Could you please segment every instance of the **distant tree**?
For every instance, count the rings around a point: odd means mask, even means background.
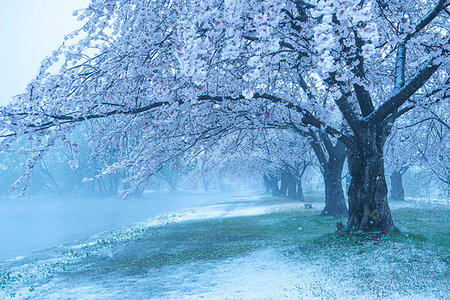
[[[314,156],[308,143],[308,139],[298,134],[286,132],[280,132],[278,130],[270,135],[266,135],[262,145],[263,151],[266,155],[262,163],[265,167],[265,180],[271,188],[272,192],[275,196],[284,196],[294,200],[304,201],[302,182],[303,177],[308,167],[312,166],[314,162]],[[278,187],[278,181],[280,181],[280,185]]]
[[[126,0],[110,1],[94,0],[80,16],[85,22],[82,35],[67,41],[44,62],[38,76],[12,104],[2,109],[3,140],[0,147],[5,149],[17,136],[32,134],[31,142],[37,150],[28,161],[24,182],[45,151],[81,121],[90,120],[95,124],[95,150],[97,154],[116,148],[119,159],[103,170],[103,175],[114,174],[128,167],[132,175],[130,192],[139,187],[167,161],[208,148],[233,132],[271,126],[281,127],[291,125],[319,130],[328,134],[347,146],[351,182],[348,193],[349,198],[348,229],[388,232],[394,227],[387,199],[383,149],[395,120],[409,111],[447,99],[449,86],[448,0],[394,1],[373,0],[363,1],[318,0],[310,3],[300,0],[238,0],[216,1],[212,0],[168,1],[151,0],[134,2]],[[135,134],[139,138],[125,155],[125,139],[132,139]],[[61,58],[61,71],[54,73],[50,67]],[[340,131],[343,119],[346,126]]]
[[[414,143],[415,139],[411,136],[412,134],[411,130],[402,130],[398,128],[394,128],[391,135],[386,143],[385,150],[385,160],[386,168],[390,175],[391,188],[390,189],[390,199],[394,200],[403,201],[405,200],[405,191],[403,185],[403,175],[408,169],[418,161],[418,152]]]
[[[19,178],[23,171],[20,166],[24,162],[21,156],[13,151],[7,151],[0,153],[0,195],[7,195],[10,188],[17,178]]]
[[[448,122],[450,114],[450,105],[440,105],[438,110],[429,110],[430,117],[425,119],[417,126],[416,133],[418,130],[421,137],[420,142],[416,140],[415,146],[419,154],[420,162],[423,167],[431,172],[438,180],[441,184],[444,190],[450,193],[450,123]]]

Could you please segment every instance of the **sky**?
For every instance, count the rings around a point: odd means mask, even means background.
[[[22,92],[38,71],[41,61],[62,43],[65,35],[82,26],[80,22],[72,15],[73,11],[87,7],[91,0],[0,0],[0,105],[6,105],[13,96]]]

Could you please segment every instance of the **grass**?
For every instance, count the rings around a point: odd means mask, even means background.
[[[203,261],[221,261],[250,254],[255,251],[269,247],[283,249],[288,247],[291,254],[298,252],[303,255],[307,255],[314,259],[322,254],[335,261],[339,260],[348,255],[362,255],[378,250],[386,250],[402,247],[431,250],[448,262],[448,257],[444,256],[448,248],[448,232],[442,231],[445,212],[427,211],[410,211],[406,210],[394,214],[401,228],[386,236],[339,232],[335,231],[337,219],[318,216],[318,211],[287,212],[258,216],[217,219],[170,224],[159,228],[149,228],[142,232],[139,238],[115,243],[106,247],[107,253],[102,253],[102,249],[84,249],[89,253],[94,250],[99,252],[101,259],[96,255],[89,255],[78,261],[75,273],[87,274],[86,272],[100,276],[109,273],[118,273],[126,276],[143,274],[149,269]],[[428,226],[413,225],[419,217],[427,219]],[[86,271],[82,266],[90,266]]]
[[[65,266],[64,270],[58,269],[48,276],[58,276],[68,281],[81,280],[98,280],[107,276],[123,277],[144,275],[150,271],[187,264],[196,264],[220,262],[246,256],[256,251],[269,248],[276,249],[292,260],[302,260],[319,263],[328,275],[354,280],[359,288],[371,291],[378,297],[386,296],[385,291],[423,290],[431,286],[436,289],[448,290],[449,250],[449,233],[450,223],[447,210],[429,210],[403,209],[392,212],[397,229],[392,233],[384,236],[336,231],[336,222],[345,221],[320,216],[318,210],[308,210],[274,213],[265,215],[173,223],[164,226],[141,229],[132,239],[124,240],[105,239],[98,243],[79,249],[64,252],[64,255],[78,258]],[[0,276],[0,287],[11,295],[16,292],[8,284],[23,280],[10,272],[3,272]],[[35,281],[31,280],[27,283],[34,290]]]
[[[308,211],[301,214],[297,213],[277,213],[268,215],[207,220],[201,221],[170,224],[163,227],[149,228],[142,232],[140,238],[122,242],[114,243],[110,257],[106,256],[99,261],[97,256],[88,256],[84,259],[79,261],[79,266],[89,265],[89,270],[78,269],[80,273],[90,272],[94,274],[102,274],[116,272],[126,275],[135,275],[145,273],[148,269],[166,267],[172,265],[204,261],[224,260],[247,255],[257,250],[269,247],[282,247],[295,245],[305,239],[319,235],[324,231],[334,227],[335,220],[318,216],[315,212]],[[84,249],[89,253],[93,249]]]
[[[397,227],[408,237],[417,242],[417,246],[421,244],[448,248],[450,244],[450,218],[448,210],[426,210],[402,209],[400,210],[394,210],[392,214]]]

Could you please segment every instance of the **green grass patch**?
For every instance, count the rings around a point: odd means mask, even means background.
[[[397,227],[391,234],[385,235],[354,232],[336,231],[336,222],[345,222],[345,219],[337,220],[331,217],[322,217],[319,210],[312,209],[268,214],[258,216],[238,217],[174,223],[158,227],[141,228],[132,233],[132,238],[123,240],[112,235],[104,238],[95,244],[81,248],[61,251],[61,255],[76,259],[65,264],[63,269],[54,267],[48,276],[58,275],[68,281],[77,280],[100,280],[109,276],[123,277],[141,275],[167,268],[176,268],[182,265],[210,263],[220,262],[246,256],[256,251],[269,248],[276,249],[294,261],[305,260],[329,266],[326,272],[341,274],[361,282],[361,289],[371,289],[375,283],[389,290],[399,290],[406,286],[413,286],[415,291],[426,288],[425,284],[445,285],[448,278],[449,250],[449,225],[448,210],[428,210],[406,209],[393,211],[394,222]],[[0,273],[0,289],[9,290],[7,285],[23,279],[8,273]],[[403,281],[401,286],[384,286]],[[32,287],[35,282],[31,279],[28,284]],[[419,275],[425,278],[417,281]],[[375,294],[382,297],[377,290]]]
[[[336,231],[336,222],[346,220],[337,220],[330,217],[321,217],[318,210],[302,210],[301,211],[274,213],[266,215],[184,222],[171,224],[161,227],[151,227],[141,232],[137,238],[122,242],[106,243],[106,245],[96,245],[97,249],[86,249],[86,251],[97,251],[97,255],[89,255],[79,260],[78,265],[89,265],[88,271],[97,274],[116,272],[132,275],[144,273],[150,269],[203,261],[220,261],[247,255],[257,250],[269,247],[276,248],[290,248],[288,255],[297,252],[314,258],[319,255],[327,255],[333,262],[349,255],[365,255],[374,251],[395,249],[401,247],[427,249],[438,253],[444,262],[449,260],[445,253],[448,249],[448,232],[442,229],[449,228],[448,218],[444,217],[446,211],[402,210],[394,213],[394,218],[399,227],[388,235],[372,234],[356,232]],[[417,220],[426,220],[424,224],[416,225]]]
[[[399,209],[392,212],[395,224],[398,228],[408,240],[413,241],[418,245],[423,244],[435,247],[444,247],[449,248],[450,244],[450,221],[449,210],[429,210],[407,209]]]
[[[311,238],[333,230],[336,221],[331,218],[320,217],[317,211],[303,211],[301,212],[285,212],[259,216],[218,219],[177,223],[155,228],[151,227],[142,232],[138,238],[123,242],[118,242],[104,246],[100,244],[95,246],[102,259],[98,260],[98,255],[89,255],[79,261],[78,265],[89,265],[89,272],[100,274],[115,272],[125,273],[129,275],[143,273],[148,269],[165,267],[173,265],[203,261],[224,260],[247,255],[254,251],[269,247],[279,247],[292,246]],[[87,248],[86,251],[96,250]]]

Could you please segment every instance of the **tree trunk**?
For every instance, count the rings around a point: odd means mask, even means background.
[[[287,172],[286,171],[287,187],[287,195],[288,199],[295,200],[297,199],[297,181],[294,175],[291,174],[293,173]]]
[[[297,182],[297,200],[302,201],[300,202],[304,202],[304,195],[303,193],[302,182],[300,178]]]
[[[177,191],[177,180],[174,179],[173,176],[169,176],[171,177],[166,178],[166,182],[169,187],[170,191]]]
[[[280,194],[280,190],[278,186],[278,177],[270,174],[268,176],[264,175],[264,180],[266,184],[266,185],[271,192],[273,197],[281,195]]]
[[[350,173],[347,173],[345,177],[345,193],[348,194],[348,191],[350,186],[351,178]]]
[[[326,198],[325,201],[325,206],[321,214],[324,216],[345,217],[348,213],[343,190],[341,178],[343,166],[345,160],[345,156],[344,159],[338,160],[337,159],[329,163],[324,173],[325,191]]]
[[[281,173],[280,186],[280,196],[285,196],[287,195],[288,181],[285,171]]]
[[[319,135],[324,146],[322,146],[317,135],[313,133],[311,133],[313,140],[311,145],[316,156],[321,166],[322,174],[324,178],[325,188],[325,206],[321,214],[322,216],[347,217],[347,208],[342,187],[341,177],[344,163],[347,156],[347,151],[346,146],[338,140],[334,146],[329,138],[324,132]],[[326,156],[328,153],[328,159]]]
[[[349,213],[347,229],[355,229],[370,232],[380,232],[387,233],[393,230],[393,222],[387,199],[387,195],[388,191],[385,176],[383,152],[383,148],[385,140],[385,135],[381,126],[376,126],[369,123],[359,134],[360,141],[350,152],[348,160],[349,169],[351,177],[351,182],[348,193],[349,199]]]
[[[393,200],[401,201],[405,201],[404,188],[403,189],[402,177],[402,173],[399,171],[394,171],[390,177],[391,179],[391,188],[390,193],[391,191],[390,199]]]
[[[209,191],[210,185],[212,181],[212,176],[208,177],[205,176],[207,175],[203,175],[202,177],[203,187],[204,191],[207,192]]]
[[[268,193],[271,191],[271,185],[269,177],[267,175],[263,175],[263,181],[265,189],[265,192]]]
[[[118,184],[119,184],[118,175],[116,174],[114,175],[110,175],[110,177],[108,179],[109,186],[108,191],[108,195],[116,195],[119,193]]]

